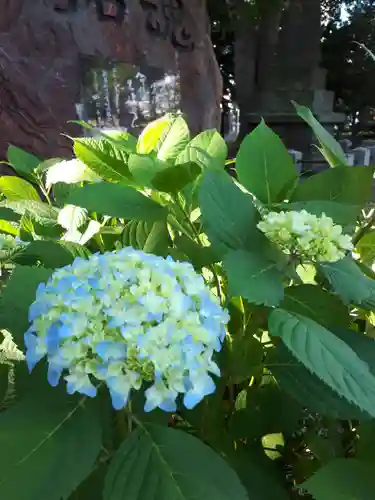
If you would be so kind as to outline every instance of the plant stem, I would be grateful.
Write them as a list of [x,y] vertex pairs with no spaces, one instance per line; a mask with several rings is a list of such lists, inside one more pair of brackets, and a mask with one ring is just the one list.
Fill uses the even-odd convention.
[[355,235],[354,236],[352,240],[353,245],[356,246],[359,242],[371,229],[375,222],[375,210],[370,217],[369,220],[366,225],[359,229]]
[[[199,233],[191,221],[189,216],[180,202],[177,194],[174,198],[175,203],[181,211],[192,230],[194,234],[198,244],[202,247],[204,247]],[[223,300],[220,283],[219,277],[216,271],[214,264],[209,267],[213,274],[218,295],[221,304]]]
[[127,415],[128,431],[129,435],[132,431],[132,427],[133,419],[131,402],[129,399],[127,407]]

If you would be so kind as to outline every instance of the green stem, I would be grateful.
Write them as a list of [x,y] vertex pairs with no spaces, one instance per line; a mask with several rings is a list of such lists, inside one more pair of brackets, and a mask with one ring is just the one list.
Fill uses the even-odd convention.
[[356,246],[359,242],[371,229],[375,222],[375,211],[374,211],[366,225],[359,229],[355,235],[354,236],[352,240],[353,245]]
[[127,409],[127,415],[128,433],[130,434],[132,431],[133,418],[132,411],[132,407],[130,399],[128,402]]
[[[199,233],[191,221],[189,216],[180,202],[177,194],[174,198],[175,203],[181,211],[192,230],[195,236],[197,242],[201,247],[205,247],[204,246]],[[209,266],[209,267],[214,276],[215,284],[220,302],[222,304],[223,298],[221,290],[220,281],[214,265]]]

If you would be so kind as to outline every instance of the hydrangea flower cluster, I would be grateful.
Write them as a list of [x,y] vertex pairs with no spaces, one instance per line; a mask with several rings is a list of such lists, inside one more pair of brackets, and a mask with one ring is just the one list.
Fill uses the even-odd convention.
[[10,235],[0,234],[0,252],[8,252],[16,249],[17,245],[17,242],[14,237]]
[[221,372],[213,359],[214,352],[221,349],[229,316],[206,286],[202,277],[195,272],[191,264],[144,253],[130,247],[114,252],[93,255],[88,259],[76,258],[73,264],[57,270],[47,283],[38,287],[35,301],[28,310],[31,326],[25,335],[26,358],[30,372],[44,356],[48,362],[48,382],[55,387],[63,375],[67,383],[68,394],[78,392],[94,398],[99,382],[107,384],[115,410],[126,406],[131,389],[139,390],[143,382],[147,382],[145,412],[158,407],[165,411],[175,412],[177,395],[182,394],[185,407],[192,408],[206,396],[216,391],[211,374],[219,376]]
[[346,252],[353,249],[351,238],[347,235],[342,234],[342,227],[339,225],[335,225],[332,219],[324,214],[320,217],[309,213],[305,210],[300,211],[276,212],[271,212],[266,215],[263,221],[258,224],[258,228],[273,242],[282,249],[284,253],[298,255],[307,260],[316,261],[335,262],[343,258]]

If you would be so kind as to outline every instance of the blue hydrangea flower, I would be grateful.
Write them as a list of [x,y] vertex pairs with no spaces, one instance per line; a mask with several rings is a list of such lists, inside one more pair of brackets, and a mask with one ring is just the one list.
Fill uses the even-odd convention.
[[48,363],[48,382],[55,387],[63,376],[67,384],[67,392],[71,394],[77,392],[93,398],[100,382],[107,386],[115,409],[125,408],[132,390],[139,390],[147,383],[145,412],[158,408],[171,413],[175,411],[179,394],[186,408],[193,408],[206,396],[216,391],[212,375],[220,376],[220,371],[213,358],[214,353],[221,350],[229,315],[220,305],[218,300],[206,286],[202,277],[195,272],[191,264],[158,257],[129,247],[119,251],[93,255],[88,259],[76,258],[72,265],[56,270],[46,285],[40,285],[29,311],[30,329],[25,333],[26,359],[30,371],[45,356]]

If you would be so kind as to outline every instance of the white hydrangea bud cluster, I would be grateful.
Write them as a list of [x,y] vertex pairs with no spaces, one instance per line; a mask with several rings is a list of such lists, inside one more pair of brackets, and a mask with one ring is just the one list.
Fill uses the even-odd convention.
[[17,248],[18,244],[16,239],[12,236],[10,235],[0,234],[0,258],[5,256],[10,253],[14,252]]
[[114,408],[120,409],[126,406],[131,389],[139,390],[144,382],[149,385],[145,393],[146,398],[145,411],[158,407],[165,411],[176,411],[176,397],[182,393],[184,405],[188,408],[194,407],[205,396],[216,390],[211,374],[220,375],[219,369],[213,359],[214,352],[221,349],[229,316],[206,286],[202,277],[195,272],[191,264],[158,257],[128,247],[119,251],[93,255],[88,259],[77,258],[72,265],[57,270],[47,283],[39,286],[36,298],[29,311],[31,326],[25,335],[26,359],[30,370],[45,356],[48,362],[48,380],[51,385],[58,385],[61,375],[66,379],[68,393],[80,392],[90,397],[96,396],[98,382],[103,381],[109,389]]
[[321,262],[335,262],[343,258],[347,251],[354,250],[350,236],[343,234],[341,225],[335,225],[332,219],[323,213],[320,217],[309,213],[305,209],[300,211],[276,212],[269,212],[260,223],[259,221],[258,227],[267,237],[287,254],[297,255],[306,260]]

